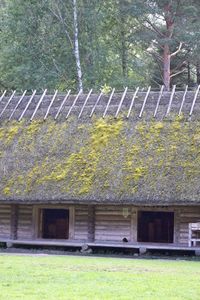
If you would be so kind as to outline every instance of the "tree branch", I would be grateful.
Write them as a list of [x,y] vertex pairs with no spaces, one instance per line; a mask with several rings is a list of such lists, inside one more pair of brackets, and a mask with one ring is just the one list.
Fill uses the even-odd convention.
[[172,73],[176,71],[177,70],[178,70],[188,62],[185,60],[181,62],[173,69],[172,68]]
[[152,23],[150,20],[146,19],[144,20],[152,27],[154,32],[155,32],[162,37],[165,37],[165,35],[153,24]]
[[178,49],[170,55],[170,57],[174,57],[175,56],[181,51],[183,44],[184,43],[180,42]]
[[184,72],[186,69],[184,67],[184,69],[176,73],[170,75],[170,78],[172,78]]
[[67,38],[70,43],[70,44],[73,49],[73,42],[70,36],[69,32],[67,28],[67,25],[61,13],[61,12],[57,6],[56,8],[57,9],[57,13],[51,8],[49,8],[49,9],[53,16],[57,18],[58,21],[62,24],[64,31],[65,34]]

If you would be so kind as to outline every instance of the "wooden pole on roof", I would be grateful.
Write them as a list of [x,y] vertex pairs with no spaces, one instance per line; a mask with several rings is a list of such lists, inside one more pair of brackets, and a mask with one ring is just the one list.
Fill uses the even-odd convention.
[[17,103],[11,114],[9,118],[9,122],[12,118],[12,117],[14,114],[16,110],[17,109],[24,98],[27,92],[27,90],[24,91],[24,92]]
[[54,102],[54,101],[56,98],[58,91],[59,90],[56,90],[49,105],[46,113],[44,119],[45,121],[47,119],[49,112]]
[[0,118],[2,116],[5,111],[12,100],[16,92],[17,91],[13,91],[12,95],[11,96],[6,104],[3,109],[1,113],[0,114]]
[[141,118],[146,104],[147,100],[151,90],[151,86],[149,86],[149,87],[146,94],[142,107],[139,115],[139,118]]
[[110,95],[106,108],[103,114],[103,118],[106,116],[108,109],[114,94],[115,90],[115,89],[114,87]]
[[182,110],[183,106],[186,98],[186,96],[188,89],[188,85],[186,85],[185,91],[183,97],[179,111],[179,114],[178,114],[180,117]]
[[34,97],[37,91],[35,90],[34,90],[25,108],[18,120],[18,121],[22,121],[21,120],[25,114]]
[[169,102],[166,114],[166,117],[170,112],[172,103],[176,89],[176,85],[173,85],[173,87]]
[[83,105],[78,117],[79,120],[81,116],[86,105],[93,90],[91,89],[88,94]]
[[0,98],[0,102],[1,102],[6,94],[7,90],[5,90]]
[[71,91],[70,89],[67,93],[67,94],[61,104],[55,116],[55,121],[57,119],[65,103],[69,97],[71,92]]
[[103,94],[103,92],[101,92],[97,98],[95,105],[94,105],[90,114],[90,117],[92,117],[92,114],[93,116],[95,110],[97,106],[100,101],[101,98]]
[[47,92],[47,89],[45,89],[39,101],[38,102],[38,103],[30,119],[31,122],[34,118],[38,109],[40,106]]
[[128,89],[128,87],[126,87],[120,101],[117,111],[115,115],[115,117],[116,119],[120,111],[122,105],[127,93]]
[[189,116],[191,116],[193,112],[196,101],[199,93],[200,88],[200,84],[197,88],[197,90],[196,90],[192,105],[190,111]]
[[160,103],[163,93],[164,89],[164,85],[162,85],[159,95],[157,103],[154,114],[154,119],[156,117],[157,113]]
[[66,116],[66,120],[68,118],[72,110],[76,104],[77,101],[79,97],[82,93],[82,91],[80,90],[76,97],[75,98],[75,99],[67,114]]
[[134,91],[133,97],[131,101],[131,102],[128,112],[127,117],[128,119],[131,113],[131,111],[133,107],[135,100],[139,90],[139,87],[137,87],[135,93]]

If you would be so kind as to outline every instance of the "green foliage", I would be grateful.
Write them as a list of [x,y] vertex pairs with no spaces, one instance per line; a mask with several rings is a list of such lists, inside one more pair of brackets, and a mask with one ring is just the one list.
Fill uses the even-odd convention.
[[[176,51],[180,41],[183,42],[182,51],[172,59],[171,70],[173,74],[178,73],[177,76],[172,77],[173,82],[182,87],[186,84],[194,85],[200,78],[196,79],[196,74],[199,69],[199,39],[199,4],[197,0],[187,1],[174,1],[156,0],[148,1],[144,0],[100,1],[78,0],[79,42],[81,62],[83,73],[83,81],[85,89],[92,88],[97,91],[104,85],[111,86],[121,90],[126,86],[133,88],[138,85],[143,86],[149,84],[157,88],[162,82],[163,65],[162,67],[163,45],[167,42],[170,46],[171,52]],[[0,7],[0,71],[1,75],[0,84],[0,89],[42,89],[46,87],[51,90],[56,88],[63,91],[69,88],[76,92],[77,80],[73,49],[73,40],[70,41],[65,29],[72,35],[73,29],[73,13],[71,1],[21,0],[13,1],[9,0],[4,2]],[[171,3],[171,13],[174,17],[173,33],[172,37],[168,37],[164,19],[166,3]],[[59,21],[55,14],[55,6],[62,12],[63,22]],[[186,67],[188,63],[190,68]]]

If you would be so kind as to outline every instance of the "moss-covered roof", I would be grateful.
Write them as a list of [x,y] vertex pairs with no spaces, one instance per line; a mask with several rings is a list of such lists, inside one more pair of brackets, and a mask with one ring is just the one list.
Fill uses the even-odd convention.
[[63,120],[58,122],[51,118],[46,121],[38,119],[30,123],[28,120],[5,122],[0,125],[0,201],[49,202],[113,203],[118,204],[122,203],[131,204],[155,205],[182,204],[200,204],[200,120],[189,121],[181,117],[171,117],[161,121],[151,118],[132,118],[128,119],[121,115],[116,119],[110,116],[102,118],[95,115],[91,118],[84,118],[80,120],[73,114],[67,121]]

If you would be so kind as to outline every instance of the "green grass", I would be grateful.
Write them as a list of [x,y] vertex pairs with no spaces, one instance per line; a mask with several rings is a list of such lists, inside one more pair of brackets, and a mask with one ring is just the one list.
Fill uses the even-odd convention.
[[86,299],[103,300],[112,299],[116,300],[137,299],[160,300],[171,299],[175,300],[192,299],[190,300],[200,299],[200,262],[190,261],[151,260],[108,258],[62,256],[0,255],[0,300],[13,300],[17,299],[24,300],[77,300]]

